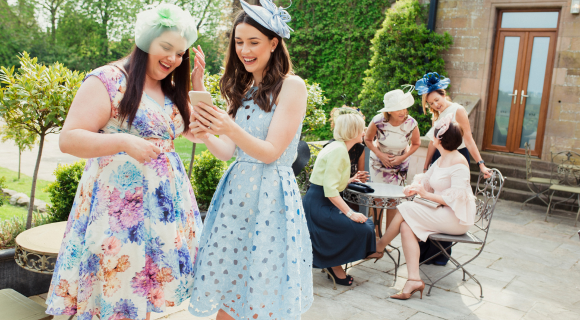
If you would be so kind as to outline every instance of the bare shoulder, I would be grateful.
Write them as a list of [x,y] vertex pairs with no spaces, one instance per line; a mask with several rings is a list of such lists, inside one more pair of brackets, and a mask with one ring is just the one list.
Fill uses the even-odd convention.
[[284,80],[281,91],[283,92],[288,91],[292,92],[296,92],[296,90],[301,90],[305,92],[306,90],[306,85],[303,79],[300,77],[296,75],[288,75]]
[[307,92],[305,83],[303,79],[298,76],[292,75],[288,75],[284,80],[276,104],[279,106],[287,105],[295,107],[297,101],[305,110],[306,106]]
[[466,158],[460,153],[457,151],[458,152],[454,152],[454,155],[452,159],[451,164],[452,165],[462,164],[468,168],[469,168],[469,163],[468,163]]

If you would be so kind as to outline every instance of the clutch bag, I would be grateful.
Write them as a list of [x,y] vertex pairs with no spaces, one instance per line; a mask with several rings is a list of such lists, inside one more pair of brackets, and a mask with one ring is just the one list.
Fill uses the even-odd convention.
[[413,200],[416,203],[418,203],[432,208],[435,209],[439,207],[443,207],[443,205],[439,203],[426,199],[419,197],[416,196]]
[[365,193],[371,193],[375,192],[375,190],[369,186],[363,183],[358,182],[354,182],[349,184],[348,184],[347,188],[358,192]]

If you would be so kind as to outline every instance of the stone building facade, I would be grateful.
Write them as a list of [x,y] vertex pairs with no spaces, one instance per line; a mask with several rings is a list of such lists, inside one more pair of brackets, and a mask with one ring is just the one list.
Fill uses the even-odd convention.
[[[523,32],[527,30],[529,37],[527,41],[522,37],[520,51],[530,51],[542,48],[538,34],[534,32],[545,23],[550,28],[541,30],[553,31],[552,37],[548,36],[552,50],[547,56],[546,75],[542,108],[539,119],[535,120],[542,129],[530,139],[543,139],[539,144],[537,156],[543,160],[550,161],[550,151],[572,150],[580,153],[580,15],[571,13],[571,0],[554,1],[526,0],[439,0],[437,6],[435,31],[440,33],[447,32],[454,38],[454,44],[444,55],[446,66],[452,85],[450,89],[451,96],[472,96],[480,99],[470,118],[474,121],[473,134],[480,149],[501,151],[490,142],[493,135],[501,136],[499,116],[495,113],[490,116],[490,112],[498,112],[502,93],[498,87],[504,77],[504,70],[511,68],[521,75],[521,81],[526,82],[525,76],[538,78],[532,71],[525,71],[526,58],[524,53],[519,55],[508,47],[508,40],[519,39],[519,35],[503,27],[510,24],[515,25],[514,31]],[[525,135],[532,136],[520,123],[520,130],[507,134],[504,127],[503,139],[516,141],[510,150],[505,149],[504,152],[523,153],[518,139]],[[526,14],[536,14],[543,11],[551,12],[550,16],[557,16],[553,26],[549,26],[543,16],[531,25],[519,24]],[[521,92],[508,92],[507,106],[513,102],[512,109],[521,101],[523,107],[532,103],[532,97],[523,98]],[[518,62],[516,66],[507,62],[510,54],[523,62]],[[518,126],[517,122],[527,118],[515,119],[512,111],[509,125]],[[528,70],[536,62],[529,52],[527,58]],[[533,114],[537,119],[537,114],[526,109],[525,114]],[[504,12],[517,13],[508,17]],[[497,67],[500,61],[506,62],[501,67]],[[504,111],[508,120],[509,108]]]

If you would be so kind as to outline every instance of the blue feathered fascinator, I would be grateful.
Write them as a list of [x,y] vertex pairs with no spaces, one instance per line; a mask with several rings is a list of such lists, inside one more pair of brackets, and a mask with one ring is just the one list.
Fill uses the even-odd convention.
[[244,11],[253,19],[264,27],[274,32],[281,37],[289,39],[290,37],[290,31],[294,31],[286,24],[291,21],[291,17],[286,10],[287,8],[278,7],[270,0],[260,0],[261,6],[251,5],[243,0],[239,0]]
[[418,80],[415,85],[415,89],[417,90],[419,95],[426,94],[439,89],[446,89],[450,83],[450,79],[442,76],[435,72],[431,72],[424,75],[423,78]]

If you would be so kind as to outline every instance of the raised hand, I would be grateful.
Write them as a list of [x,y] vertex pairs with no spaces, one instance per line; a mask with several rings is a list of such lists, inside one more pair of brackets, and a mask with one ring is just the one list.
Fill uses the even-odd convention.
[[193,70],[191,74],[191,81],[192,87],[194,91],[205,91],[204,81],[205,63],[205,56],[201,47],[198,44],[197,50],[194,46],[192,49],[195,53],[194,66]]

